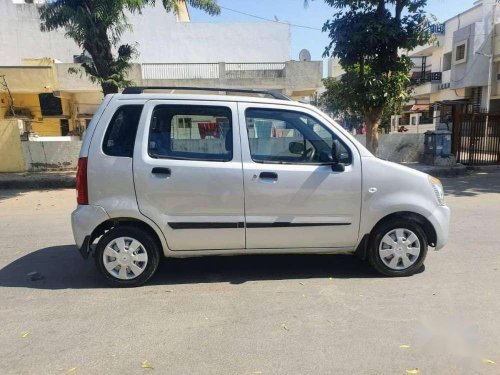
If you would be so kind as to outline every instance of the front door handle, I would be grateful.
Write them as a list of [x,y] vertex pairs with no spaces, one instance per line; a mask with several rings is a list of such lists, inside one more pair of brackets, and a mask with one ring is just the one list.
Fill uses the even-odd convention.
[[166,177],[170,177],[171,175],[171,170],[170,168],[158,167],[154,167],[152,170],[152,174],[157,175],[165,176]]
[[273,180],[277,180],[278,178],[278,174],[274,172],[261,172],[259,176],[260,179]]

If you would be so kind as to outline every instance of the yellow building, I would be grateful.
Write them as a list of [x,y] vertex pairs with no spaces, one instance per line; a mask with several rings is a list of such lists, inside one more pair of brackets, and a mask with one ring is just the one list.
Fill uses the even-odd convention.
[[[24,59],[21,66],[0,66],[0,119],[15,119],[22,120],[23,131],[32,132],[40,136],[54,136],[81,135],[102,97],[98,87],[91,87],[92,91],[73,92],[61,89],[55,62],[49,58],[41,59]],[[79,99],[84,99],[83,103],[78,103]]]

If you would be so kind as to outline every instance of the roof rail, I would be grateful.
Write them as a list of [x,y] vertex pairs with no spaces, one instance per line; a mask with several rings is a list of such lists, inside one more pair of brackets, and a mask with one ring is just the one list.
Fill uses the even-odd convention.
[[280,93],[271,91],[263,90],[240,89],[232,88],[223,88],[201,87],[185,87],[163,86],[132,86],[124,89],[122,94],[142,94],[146,90],[171,90],[194,91],[207,91],[233,93],[246,93],[266,95],[279,100],[285,100],[290,101],[291,99],[285,95]]

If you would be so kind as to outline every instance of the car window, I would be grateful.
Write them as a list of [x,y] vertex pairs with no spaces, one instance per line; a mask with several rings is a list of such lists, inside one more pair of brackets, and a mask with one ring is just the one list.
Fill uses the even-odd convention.
[[110,122],[106,131],[103,143],[103,152],[109,156],[132,157],[138,125],[143,107],[143,105],[124,105],[117,109]]
[[151,120],[148,147],[149,156],[156,158],[166,158],[209,161],[232,161],[233,153],[232,124],[232,112],[228,107],[208,106],[172,105],[159,105],[154,108]]
[[[314,164],[320,164],[324,162],[325,155],[329,155],[342,163],[351,164],[351,155],[347,147],[331,130],[311,116],[300,112],[286,110],[249,108],[245,113],[251,156],[254,161],[259,162]],[[334,148],[335,155],[332,155],[332,148]]]

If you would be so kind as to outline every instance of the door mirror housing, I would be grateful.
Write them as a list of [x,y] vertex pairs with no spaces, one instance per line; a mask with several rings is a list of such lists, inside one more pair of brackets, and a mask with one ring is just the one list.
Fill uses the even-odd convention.
[[332,144],[332,148],[331,153],[330,153],[326,151],[322,151],[320,154],[320,160],[331,165],[332,171],[338,172],[342,172],[346,170],[344,164],[339,162],[337,154],[337,149],[336,144],[334,141]]
[[323,163],[327,163],[332,164],[334,163],[334,159],[331,153],[327,152],[329,151],[322,150],[319,155],[319,161]]
[[291,154],[302,155],[305,151],[305,147],[304,143],[300,142],[293,141],[289,143],[289,151]]

